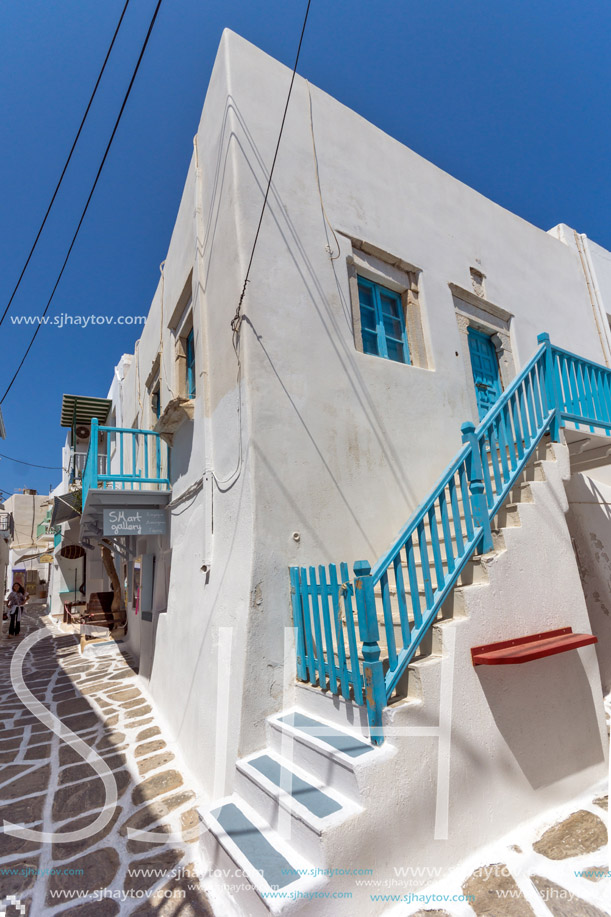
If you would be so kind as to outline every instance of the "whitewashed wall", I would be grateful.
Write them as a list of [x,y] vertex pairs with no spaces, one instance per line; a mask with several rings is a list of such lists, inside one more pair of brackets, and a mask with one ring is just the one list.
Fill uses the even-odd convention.
[[611,486],[590,475],[576,473],[566,487],[569,501],[569,511],[567,519],[577,559],[592,632],[598,636],[599,642],[596,648],[600,669],[603,693],[611,692]]
[[[601,361],[601,343],[577,250],[529,224],[447,175],[313,86],[311,125],[307,83],[296,80],[272,188],[244,304],[240,342],[241,390],[230,325],[237,307],[290,79],[290,71],[232,33],[225,31],[213,71],[171,243],[136,354],[110,389],[126,426],[152,424],[145,383],[161,349],[162,407],[177,393],[170,323],[187,290],[193,297],[197,379],[196,415],[175,433],[172,456],[171,571],[167,609],[150,624],[140,621],[138,639],[144,672],[191,765],[211,797],[228,790],[234,759],[262,745],[264,717],[282,705],[284,627],[291,624],[287,566],[377,558],[460,446],[460,423],[473,417],[473,401],[449,284],[471,289],[471,266],[485,273],[486,299],[512,315],[510,344],[518,367],[535,352],[537,332],[548,330],[554,343]],[[351,323],[347,260],[352,236],[418,268],[428,369],[405,366],[356,352]],[[315,135],[324,207],[338,235],[339,257],[331,262],[315,174],[311,127]]]
[[[252,590],[259,586],[259,603],[248,630],[247,685],[260,676],[260,659],[269,660],[269,693],[263,690],[244,696],[243,750],[256,746],[262,716],[278,703],[283,646],[278,617],[290,624],[286,565],[377,558],[459,448],[461,422],[474,417],[450,283],[469,289],[471,266],[485,273],[486,299],[511,314],[511,344],[518,367],[534,353],[538,332],[549,331],[553,342],[598,361],[602,352],[578,252],[452,178],[317,89],[311,87],[313,124],[324,207],[333,227],[340,232],[340,257],[331,263],[316,182],[307,84],[296,80],[271,193],[244,307],[248,319],[243,334],[251,417],[255,538]],[[358,238],[420,269],[420,297],[430,369],[408,367],[356,352],[350,318],[347,258],[351,252],[347,237]],[[238,207],[246,252],[254,233],[265,176],[260,163],[270,163],[276,134],[270,125],[279,123],[289,78],[287,70],[232,34],[225,39],[236,124]],[[533,631],[537,629],[537,610],[533,608]]]

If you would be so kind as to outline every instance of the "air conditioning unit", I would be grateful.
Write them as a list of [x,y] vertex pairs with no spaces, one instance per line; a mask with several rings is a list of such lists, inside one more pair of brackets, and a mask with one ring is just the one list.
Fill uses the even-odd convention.
[[86,425],[80,425],[75,427],[75,431],[77,440],[83,441],[84,440],[88,440],[90,436],[90,427]]

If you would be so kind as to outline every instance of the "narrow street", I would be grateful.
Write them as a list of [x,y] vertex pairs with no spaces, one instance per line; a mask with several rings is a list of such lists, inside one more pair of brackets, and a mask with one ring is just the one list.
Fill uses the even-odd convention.
[[[24,683],[34,695],[108,765],[116,782],[118,801],[108,824],[92,836],[67,842],[58,837],[49,842],[0,834],[0,904],[7,901],[23,914],[109,917],[126,914],[187,917],[212,914],[198,882],[198,818],[194,806],[195,794],[177,767],[174,752],[165,740],[150,703],[139,688],[133,663],[114,643],[91,645],[81,656],[78,637],[51,630],[40,605],[28,605],[23,617],[21,635],[15,638],[3,633],[0,643],[0,821],[22,825],[39,832],[67,833],[94,823],[105,802],[105,785],[94,769],[25,707],[10,678],[11,658],[23,641],[43,627],[49,633],[29,650],[23,662]],[[128,829],[144,830],[162,835],[140,839],[128,838]]]
[[[509,835],[473,854],[441,881],[414,893],[412,908],[399,907],[390,912],[396,917],[551,917],[610,917],[611,873],[609,866],[606,825],[608,806],[607,781],[603,779],[593,792],[583,794],[571,803],[551,810],[545,817],[525,822]],[[451,904],[460,893],[464,897],[460,903]]]

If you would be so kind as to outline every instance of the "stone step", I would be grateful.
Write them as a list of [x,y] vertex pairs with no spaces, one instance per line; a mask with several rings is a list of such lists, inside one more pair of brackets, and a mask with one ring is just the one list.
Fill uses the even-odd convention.
[[[530,485],[531,481],[520,480],[510,492],[507,500],[499,510],[496,516],[492,521],[493,536],[504,528],[520,526],[519,512],[518,507],[521,502],[533,502],[534,498],[532,489]],[[442,559],[446,561],[445,543],[440,514],[437,513],[437,527],[440,544]],[[449,519],[451,538],[450,545],[455,558],[458,552],[453,520]],[[421,567],[420,552],[418,546],[417,536],[413,538],[415,567]],[[433,565],[433,555],[430,537],[427,531],[427,550],[430,564]],[[461,506],[461,532],[463,536],[463,542],[467,542],[467,533]],[[407,562],[402,551],[402,566],[407,569]],[[497,547],[495,543],[495,550],[502,550],[502,544]],[[539,476],[532,480],[542,480]]]
[[320,863],[323,855],[321,840],[323,832],[335,829],[349,817],[361,812],[362,808],[341,795],[297,765],[295,761],[284,758],[269,748],[236,762],[235,791],[250,805],[255,809],[272,829],[277,831],[307,858],[313,862]]
[[[380,651],[379,661],[382,663],[385,674],[390,666],[387,638],[383,616],[378,619],[379,629],[379,637],[378,644]],[[339,672],[339,657],[337,651],[334,651],[334,660],[338,674],[335,683],[331,684],[330,676],[326,679],[324,684],[310,685],[317,690],[333,695],[334,689],[341,690],[336,685],[340,683]],[[402,646],[402,635],[399,615],[393,616],[393,629],[395,642],[397,653]],[[430,653],[430,642],[429,635],[426,635],[417,648],[415,658],[421,658]],[[359,662],[361,671],[364,660],[363,645],[359,642],[357,646],[357,658]],[[347,643],[345,646],[347,667],[351,667],[352,658]],[[329,659],[326,653],[325,660]]]
[[[465,602],[466,590],[485,587],[488,579],[482,576],[478,582],[459,584],[452,590],[442,605],[436,620],[447,620],[453,618],[461,618],[466,616]],[[380,649],[380,660],[384,666],[384,671],[388,670],[388,647],[385,630],[385,623],[381,595],[377,594],[377,600],[378,620],[380,633],[379,645]],[[398,650],[403,646],[399,606],[395,588],[389,586],[395,644]],[[431,653],[430,644],[430,631],[419,645],[415,658],[421,658]],[[410,626],[414,625],[414,616],[409,592],[406,596],[406,601]],[[347,635],[344,633],[344,646],[347,662],[350,663],[351,656]],[[422,585],[419,590],[422,614],[425,609],[425,591]],[[358,637],[357,630],[357,658],[363,662],[362,645]],[[336,665],[340,665],[336,646],[334,656]],[[322,688],[323,691],[329,691],[326,683]],[[494,555],[486,555],[487,560]]]
[[357,770],[364,765],[374,764],[384,757],[383,747],[377,748],[364,739],[359,730],[349,733],[348,727],[340,728],[334,724],[319,717],[315,718],[296,708],[288,712],[267,718],[269,746],[283,758],[289,758],[293,755],[301,767],[327,786],[354,801],[358,801],[359,793]]
[[321,719],[343,728],[349,723],[350,729],[356,731],[365,741],[369,741],[369,729],[366,706],[357,704],[354,700],[346,699],[340,694],[335,695],[328,691],[323,691],[318,688],[307,683],[298,681],[295,686],[296,690],[296,705],[302,712],[316,719]]
[[[393,631],[397,653],[403,645],[403,638],[398,606],[395,598],[395,603],[391,603]],[[381,613],[378,617],[380,636],[381,661],[384,665],[385,673],[388,667],[388,648],[384,617]],[[416,659],[425,658],[433,652],[432,637],[432,628],[423,638],[414,657]],[[438,614],[436,621],[445,621],[466,616],[464,610],[464,598],[460,588],[453,592],[454,602],[458,598],[457,593],[461,593],[461,606],[448,615]],[[473,589],[486,588],[485,584],[463,587],[463,589]],[[409,619],[411,625],[413,624],[412,615]]]
[[[505,550],[505,544],[501,534],[493,531],[493,550],[487,555],[480,555],[474,554],[462,569],[457,581],[457,587],[484,583],[488,581],[488,565],[492,557]],[[415,565],[415,569],[418,585],[418,592],[421,597],[425,596],[423,568],[419,555]],[[409,598],[411,592],[407,562],[402,562],[404,588],[408,598],[407,604],[409,609],[411,602]],[[388,575],[388,587],[391,598],[397,594],[394,570],[391,566]],[[431,585],[434,592],[437,587],[437,578],[434,563],[429,555],[429,572]],[[379,581],[374,587],[374,594],[380,604],[382,601],[382,585]],[[446,575],[449,567],[444,560],[445,556],[442,551],[442,560]],[[421,598],[421,608],[423,603]]]
[[304,873],[315,872],[310,863],[278,834],[254,809],[236,793],[217,802],[214,808],[200,813],[208,831],[203,833],[203,842],[208,857],[215,869],[239,869],[241,873],[234,873],[237,882],[229,881],[239,912],[257,917],[285,912],[293,899],[273,896],[273,891],[286,889],[294,894],[311,894],[327,883],[323,876],[314,878]]
[[519,514],[518,504],[509,502],[507,502],[499,510],[493,522],[497,530],[502,530],[503,528],[518,527],[521,525]]
[[439,685],[440,665],[443,655],[431,652],[429,656],[424,659],[412,661],[407,668],[402,687],[408,699],[424,702],[428,699],[431,700],[438,690]]
[[526,503],[534,503],[534,494],[530,481],[521,481],[515,485],[509,493],[508,502],[513,504]]

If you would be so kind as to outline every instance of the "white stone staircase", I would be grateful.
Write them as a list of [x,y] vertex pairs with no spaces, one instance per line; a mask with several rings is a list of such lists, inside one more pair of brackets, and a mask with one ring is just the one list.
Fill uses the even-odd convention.
[[[243,879],[225,878],[227,887],[241,881],[247,887],[227,901],[227,914],[254,915],[289,913],[334,917],[381,913],[392,905],[371,898],[372,893],[389,890],[374,883],[392,882],[397,858],[420,857],[420,864],[454,866],[469,843],[476,848],[540,807],[535,787],[529,787],[513,764],[470,660],[469,646],[574,623],[587,627],[587,613],[574,605],[583,598],[577,572],[566,569],[550,607],[533,615],[525,600],[530,595],[534,606],[546,595],[544,582],[529,589],[515,577],[532,577],[533,565],[571,544],[564,522],[566,503],[562,482],[571,474],[566,446],[543,442],[494,523],[495,551],[473,560],[472,569],[453,590],[418,657],[411,662],[384,717],[385,743],[378,748],[369,743],[366,708],[306,684],[296,685],[296,706],[268,719],[262,750],[236,762],[233,794],[200,814],[208,829],[203,842],[212,867],[243,871]],[[434,784],[441,779],[438,731],[443,717],[442,662],[449,646],[455,647],[452,731],[461,741],[454,755],[462,793],[482,794],[470,762],[485,750],[493,764],[504,768],[503,778],[517,800],[473,834],[467,818],[478,809],[477,801],[468,805],[453,791],[448,808],[449,836],[441,848],[434,838],[439,795]],[[573,610],[569,620],[557,600],[568,591]],[[372,869],[375,877],[357,876],[351,871]],[[512,612],[512,591],[520,605]],[[565,790],[573,792],[570,779]]]
[[[344,858],[350,859],[345,839],[354,831],[363,812],[362,789],[379,764],[396,753],[390,746],[376,748],[368,742],[366,722],[351,732],[345,720],[345,711],[338,711],[334,719],[343,721],[341,726],[318,715],[318,707],[325,708],[327,700],[318,690],[299,686],[298,707],[269,718],[267,724],[267,748],[236,762],[234,794],[216,803],[212,809],[201,815],[209,831],[203,841],[214,868],[240,871],[252,887],[243,890],[235,913],[246,915],[293,913],[307,913],[311,907],[321,914],[350,914],[337,899],[321,897],[336,891],[334,879],[324,873],[336,864],[338,855],[344,864],[335,868],[347,869]],[[233,874],[224,881],[233,886],[238,880]]]

